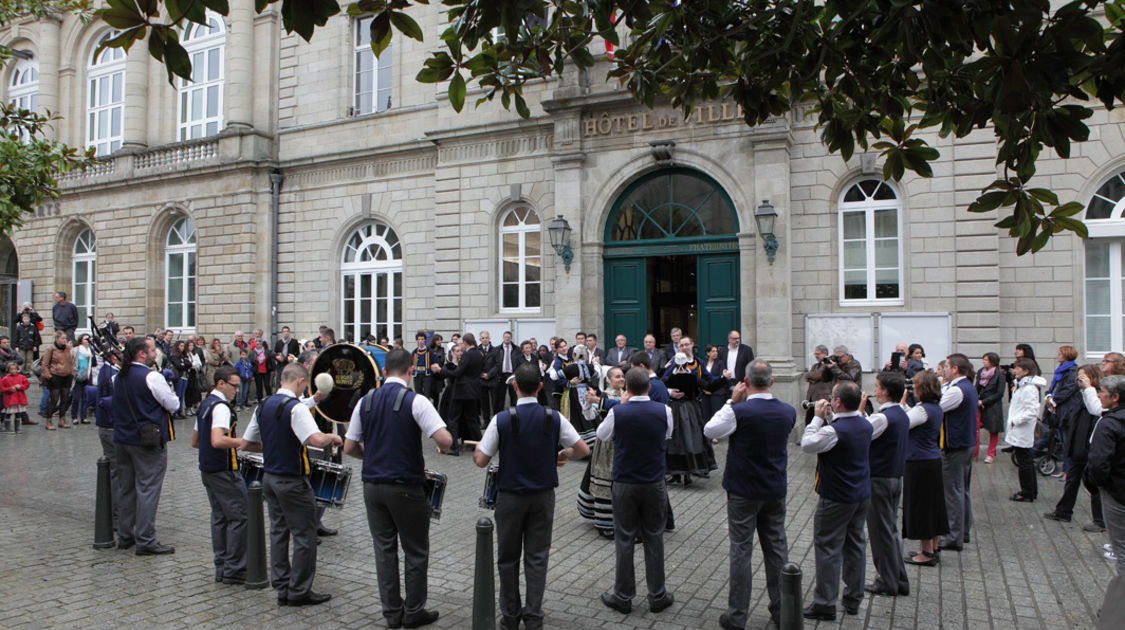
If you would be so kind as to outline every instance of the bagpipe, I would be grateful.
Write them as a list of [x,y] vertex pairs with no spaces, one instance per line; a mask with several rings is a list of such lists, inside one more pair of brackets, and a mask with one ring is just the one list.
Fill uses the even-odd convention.
[[116,357],[120,366],[124,359],[124,346],[104,327],[98,328],[92,307],[88,316],[91,331],[90,340],[91,346],[96,353],[103,358],[106,362],[110,362],[110,357]]

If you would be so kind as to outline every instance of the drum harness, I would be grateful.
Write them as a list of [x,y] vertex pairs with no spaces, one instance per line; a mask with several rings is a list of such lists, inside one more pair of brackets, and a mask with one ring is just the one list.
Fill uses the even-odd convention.
[[[370,408],[371,403],[375,394],[379,390],[372,388],[364,397],[361,401],[360,406],[360,418],[362,419]],[[410,391],[407,387],[403,386],[396,395],[391,409],[396,413],[402,410],[402,405],[406,396]],[[406,482],[402,480],[395,480],[394,484],[405,484]]]

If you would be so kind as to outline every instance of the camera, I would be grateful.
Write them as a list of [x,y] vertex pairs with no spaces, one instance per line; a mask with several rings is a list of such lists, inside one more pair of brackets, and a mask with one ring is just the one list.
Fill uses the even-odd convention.
[[804,411],[815,407],[816,401],[811,401],[805,400],[801,402],[801,407]]

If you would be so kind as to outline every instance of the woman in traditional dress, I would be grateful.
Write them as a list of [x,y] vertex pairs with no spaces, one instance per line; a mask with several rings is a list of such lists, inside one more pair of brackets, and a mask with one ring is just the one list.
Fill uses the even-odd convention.
[[702,412],[699,400],[700,392],[708,386],[703,376],[703,366],[694,356],[691,339],[683,336],[677,345],[678,350],[671,364],[666,370],[662,379],[668,388],[674,423],[672,438],[669,442],[666,455],[667,469],[671,483],[682,483],[685,487],[691,484],[691,475],[708,477],[710,471],[717,468],[710,440],[704,437]]
[[[582,517],[592,520],[598,532],[605,538],[614,538],[614,526],[611,494],[614,450],[612,438],[606,441],[595,440],[591,455],[579,489],[577,503],[579,513]],[[602,418],[619,402],[624,389],[624,372],[618,367],[614,366],[607,371],[608,385],[602,394],[592,391],[587,392],[587,401],[597,407]]]
[[598,422],[597,414],[584,412],[585,391],[596,388],[597,374],[595,369],[585,361],[589,351],[583,346],[576,346],[574,350],[574,360],[569,359],[566,339],[557,339],[555,347],[555,358],[549,371],[549,376],[555,387],[555,394],[558,398],[558,410],[562,416],[567,418],[578,433],[588,445],[592,445]]

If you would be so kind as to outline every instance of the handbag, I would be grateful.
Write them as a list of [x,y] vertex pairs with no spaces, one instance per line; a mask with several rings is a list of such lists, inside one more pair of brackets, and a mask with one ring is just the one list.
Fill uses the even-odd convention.
[[38,377],[42,375],[42,369],[41,358],[37,358],[32,362],[31,366],[31,370],[34,375]]

